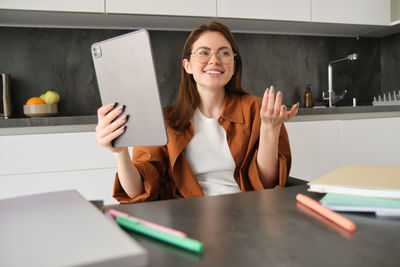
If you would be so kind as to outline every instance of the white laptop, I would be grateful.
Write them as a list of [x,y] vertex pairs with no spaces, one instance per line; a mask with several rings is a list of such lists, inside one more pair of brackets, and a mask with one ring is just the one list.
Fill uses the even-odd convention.
[[101,98],[103,105],[115,102],[119,105],[125,105],[125,109],[123,115],[128,114],[129,118],[126,125],[127,127],[124,134],[113,141],[113,146],[119,147],[164,145],[168,142],[160,99],[149,34],[146,30],[142,29],[96,43],[91,46],[92,56]]
[[6,199],[0,200],[0,266],[85,266],[143,266],[147,264],[147,252],[117,225],[92,204],[85,200],[76,190],[68,190]]

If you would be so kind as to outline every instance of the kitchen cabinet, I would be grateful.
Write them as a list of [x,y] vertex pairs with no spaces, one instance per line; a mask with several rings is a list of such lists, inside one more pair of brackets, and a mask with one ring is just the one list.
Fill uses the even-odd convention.
[[359,120],[348,120],[342,121],[342,137],[343,159],[343,164],[368,164],[400,166],[400,144],[399,140],[400,134],[400,117],[395,118],[388,118]]
[[39,193],[58,190],[75,189],[88,199],[103,199],[107,203],[117,203],[112,197],[112,191],[116,167],[116,161],[114,155],[109,150],[98,145],[95,132],[78,132],[76,133],[36,134],[26,135],[0,136],[0,165],[0,198],[12,197],[27,194]]
[[171,0],[167,1],[161,0],[144,1],[134,0],[106,0],[106,12],[112,14],[130,14],[153,15],[183,16],[195,16],[212,17],[216,17],[216,0],[204,0],[200,2],[193,0]]
[[44,11],[50,11],[73,12],[86,12],[93,13],[91,12],[104,13],[104,0],[87,0],[83,1],[79,0],[71,0],[67,1],[59,0],[37,0],[33,1],[27,0],[2,0],[0,3],[0,9],[19,10]]
[[249,0],[245,1],[239,0],[218,0],[218,18],[258,19],[263,20],[274,20],[297,21],[311,21],[311,13],[310,0]]
[[306,180],[312,180],[324,174],[334,170],[342,166],[342,161],[341,157],[342,153],[341,142],[341,123],[337,120],[329,120],[327,121],[289,122],[285,124],[288,132],[292,155],[292,165],[290,175],[294,177]]
[[67,1],[55,0],[37,0],[33,1],[25,0],[2,0],[0,3],[0,26],[16,27],[51,27],[55,28],[59,27],[64,28],[105,28],[106,22],[104,0],[88,0],[84,1],[74,0]]
[[391,0],[391,19],[392,23],[400,23],[400,0]]
[[152,1],[124,0],[53,1],[47,0],[29,1],[25,0],[2,0],[0,4],[0,26],[39,27],[131,29],[145,28],[152,30],[175,30],[190,31],[199,24],[213,20],[218,20],[227,25],[234,32],[269,34],[286,34],[352,37],[364,36],[369,37],[382,37],[400,31],[399,27],[390,26],[390,20],[391,8],[396,9],[397,0],[355,0],[349,1],[341,0],[337,1],[323,0],[250,0],[246,1],[232,0],[205,0],[200,4],[193,0],[174,0],[168,1],[156,0]]
[[369,25],[390,25],[391,21],[391,0],[337,0],[333,1],[329,0],[311,0],[312,22],[331,23],[337,23]]
[[312,180],[330,172],[345,165],[352,164],[381,165],[385,165],[400,166],[400,160],[399,156],[400,144],[397,140],[400,135],[400,117],[395,117],[391,118],[362,119],[352,120],[335,120],[321,121],[289,122],[285,124],[288,131],[291,146],[293,163],[292,163],[291,176],[307,180]]

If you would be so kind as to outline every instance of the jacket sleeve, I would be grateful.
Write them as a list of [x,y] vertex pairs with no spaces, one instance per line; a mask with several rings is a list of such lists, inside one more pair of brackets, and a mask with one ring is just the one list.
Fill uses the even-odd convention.
[[[274,188],[281,188],[285,186],[289,175],[291,164],[291,153],[289,140],[287,132],[283,123],[282,125],[279,137],[278,148],[278,179],[277,183]],[[248,173],[249,171],[249,178],[250,182],[255,190],[259,190],[264,189],[259,171],[256,162],[257,158],[258,148],[256,148],[253,156],[250,163]]]
[[135,166],[141,175],[144,186],[144,192],[134,198],[130,198],[121,186],[118,175],[118,172],[115,177],[113,196],[116,200],[122,203],[129,203],[142,202],[152,200],[156,200],[162,198],[166,198],[165,193],[169,192],[167,182],[166,171],[168,162],[166,158],[166,146],[155,146],[151,147],[134,147],[132,155],[132,161]]

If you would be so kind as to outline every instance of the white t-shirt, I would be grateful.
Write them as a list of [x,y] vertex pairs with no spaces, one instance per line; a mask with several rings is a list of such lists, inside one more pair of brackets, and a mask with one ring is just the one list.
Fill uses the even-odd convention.
[[197,107],[194,113],[192,120],[192,125],[194,129],[194,135],[184,151],[187,159],[205,195],[213,195],[226,194],[240,192],[240,189],[233,177],[235,164],[227,142],[226,131],[218,122],[218,118],[209,118],[203,115]]

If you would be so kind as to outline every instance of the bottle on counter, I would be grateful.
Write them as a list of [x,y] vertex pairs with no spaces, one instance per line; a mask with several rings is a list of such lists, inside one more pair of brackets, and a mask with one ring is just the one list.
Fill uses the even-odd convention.
[[311,88],[311,84],[307,84],[306,86],[306,90],[304,94],[304,108],[312,108],[313,106],[312,95]]

